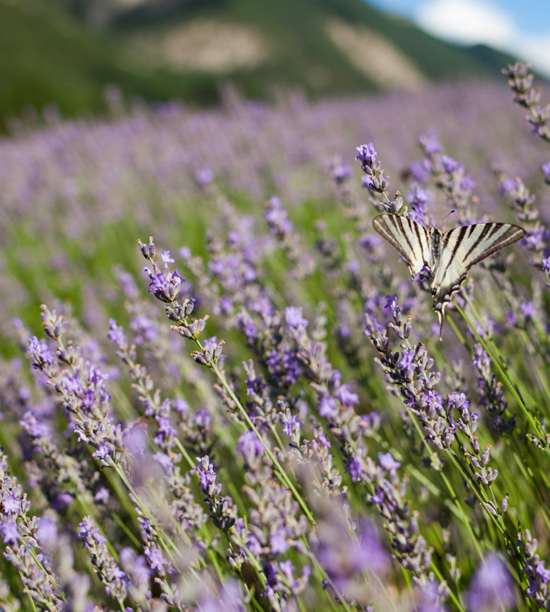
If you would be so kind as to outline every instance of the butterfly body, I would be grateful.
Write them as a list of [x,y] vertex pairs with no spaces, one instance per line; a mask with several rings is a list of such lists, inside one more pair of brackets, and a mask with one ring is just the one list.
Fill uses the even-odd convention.
[[405,217],[393,214],[384,214],[374,218],[373,228],[398,251],[407,263],[413,278],[426,268],[429,269],[434,310],[438,315],[441,333],[445,308],[464,281],[471,266],[523,237],[526,233],[520,226],[503,223],[485,223],[459,227],[443,233],[437,228],[426,229],[420,224]]

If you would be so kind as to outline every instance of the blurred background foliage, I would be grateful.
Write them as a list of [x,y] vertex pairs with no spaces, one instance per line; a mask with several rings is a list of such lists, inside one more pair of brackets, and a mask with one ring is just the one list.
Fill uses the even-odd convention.
[[464,47],[440,41],[403,18],[381,12],[361,0],[169,0],[0,0],[0,125],[5,126],[11,117],[32,115],[34,109],[54,108],[64,116],[81,116],[106,110],[105,89],[113,83],[120,87],[125,98],[161,101],[178,98],[193,107],[216,104],[225,85],[232,84],[246,97],[272,99],[286,90],[300,91],[312,98],[327,95],[344,95],[400,89],[417,90],[432,82],[467,76],[497,78],[501,67],[514,59],[483,45]]

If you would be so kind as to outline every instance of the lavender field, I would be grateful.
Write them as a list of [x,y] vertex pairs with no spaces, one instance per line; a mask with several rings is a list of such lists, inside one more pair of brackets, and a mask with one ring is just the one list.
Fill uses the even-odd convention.
[[[51,115],[42,127],[19,124],[0,143],[1,252],[0,487],[0,611],[268,611],[485,612],[550,610],[550,230],[549,92],[537,93],[525,68],[517,64],[499,84],[465,82],[434,87],[423,92],[311,103],[297,95],[270,105],[245,101],[228,90],[221,110],[192,111],[177,103],[123,109],[114,96],[110,118],[70,122]],[[422,275],[413,280],[398,253],[373,230],[372,219],[385,211],[443,229],[489,221],[516,223],[525,229],[525,237],[475,267],[447,310],[442,337]]]

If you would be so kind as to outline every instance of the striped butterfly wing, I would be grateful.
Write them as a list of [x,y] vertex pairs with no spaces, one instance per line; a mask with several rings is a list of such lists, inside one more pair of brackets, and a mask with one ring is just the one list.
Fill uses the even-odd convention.
[[430,236],[428,231],[421,225],[405,217],[393,214],[383,214],[376,217],[373,221],[373,226],[376,231],[398,251],[408,264],[412,277],[416,276],[430,260]]
[[456,228],[443,234],[442,246],[439,258],[433,268],[432,292],[434,309],[437,313],[442,327],[445,305],[450,302],[454,293],[459,290],[471,266],[479,262],[523,237],[526,232],[520,227],[515,225],[503,223],[485,223]]

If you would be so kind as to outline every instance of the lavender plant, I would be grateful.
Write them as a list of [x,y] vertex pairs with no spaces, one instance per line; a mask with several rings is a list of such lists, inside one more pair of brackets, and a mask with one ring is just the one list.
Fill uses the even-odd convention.
[[[0,610],[66,612],[332,611],[467,612],[550,610],[549,531],[550,390],[548,185],[550,168],[540,149],[548,140],[548,111],[527,67],[518,63],[504,71],[537,139],[519,123],[503,83],[442,84],[421,94],[310,103],[296,95],[271,106],[236,99],[226,108],[196,112],[175,104],[136,108],[105,120],[60,122],[40,131],[20,131],[0,140],[0,172],[3,251],[0,255],[1,350],[0,387],[0,540]],[[414,280],[372,228],[372,218],[379,213],[404,216],[426,227],[496,221],[519,223],[527,232],[517,248],[478,267],[449,308],[442,343],[436,340],[426,268]],[[139,243],[140,261],[130,241],[151,232],[158,238]],[[459,120],[448,122],[449,107]]]

